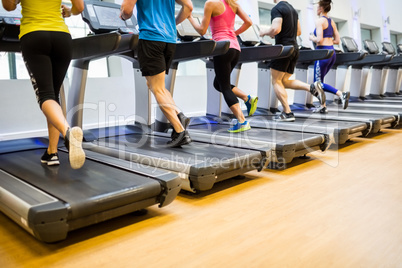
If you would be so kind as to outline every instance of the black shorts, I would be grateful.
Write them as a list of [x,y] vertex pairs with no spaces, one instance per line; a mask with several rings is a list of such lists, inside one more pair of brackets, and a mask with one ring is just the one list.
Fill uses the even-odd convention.
[[140,39],[138,45],[138,57],[141,73],[142,71],[142,76],[153,76],[165,71],[168,73],[170,66],[172,62],[176,47],[176,44],[172,43],[168,43],[157,41],[152,41]]
[[271,68],[275,70],[291,74],[295,73],[294,72],[299,55],[299,49],[295,47],[294,51],[293,52],[289,57],[281,59],[276,59],[271,61],[270,65],[270,69]]

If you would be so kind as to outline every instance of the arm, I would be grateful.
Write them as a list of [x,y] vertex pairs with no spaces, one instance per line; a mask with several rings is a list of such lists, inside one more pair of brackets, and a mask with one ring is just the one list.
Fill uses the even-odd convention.
[[333,41],[334,44],[340,44],[340,36],[335,23],[333,20],[331,21],[334,33],[333,38],[334,38]]
[[177,4],[178,4],[182,6],[177,16],[176,17],[176,25],[180,24],[182,22],[191,15],[192,9],[193,11],[193,6],[191,0],[175,0]]
[[71,0],[72,4],[72,7],[70,8],[67,6],[63,4],[64,5],[61,5],[62,10],[62,14],[65,19],[65,17],[69,17],[72,15],[79,15],[84,9],[84,4],[83,0]]
[[15,10],[18,3],[20,3],[20,0],[2,0],[2,4],[5,10],[10,11],[11,11]]
[[245,31],[252,25],[252,21],[250,18],[242,8],[238,5],[237,12],[236,14],[243,20],[243,23],[240,28],[238,28],[235,32],[236,35],[239,35]]
[[301,29],[300,22],[298,19],[297,26],[297,36],[300,36],[301,34]]
[[191,16],[188,18],[190,22],[194,28],[200,35],[204,35],[206,32],[209,26],[212,15],[213,7],[214,7],[214,3],[207,1],[204,6],[204,15],[202,19],[201,24],[198,24],[198,22],[194,20],[195,19]]
[[126,20],[130,18],[133,14],[133,10],[135,5],[137,1],[138,0],[124,0],[121,6],[120,10],[121,10],[120,14],[120,18],[123,20]]
[[268,35],[272,38],[274,38],[274,36],[280,33],[282,28],[282,23],[283,19],[280,17],[276,17],[272,22],[272,24],[270,28],[264,32],[260,32],[260,36],[263,36]]

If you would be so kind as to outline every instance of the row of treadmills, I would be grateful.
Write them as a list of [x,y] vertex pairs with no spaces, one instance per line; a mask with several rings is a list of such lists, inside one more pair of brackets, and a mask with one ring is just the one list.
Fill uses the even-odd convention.
[[[342,144],[351,138],[379,132],[384,128],[395,127],[399,124],[402,108],[400,93],[401,80],[399,68],[402,61],[389,43],[385,45],[389,53],[379,53],[375,43],[366,42],[371,54],[358,51],[353,39],[343,38],[344,52],[337,54],[337,61],[326,82],[343,89],[346,75],[352,71],[350,91],[353,100],[347,110],[341,110],[332,96],[327,96],[329,110],[328,114],[313,113],[313,96],[304,92],[296,92],[292,108],[296,117],[296,122],[275,122],[272,117],[278,110],[278,102],[270,85],[269,61],[275,58],[286,57],[293,51],[293,47],[265,44],[259,40],[256,28],[252,27],[238,38],[243,46],[239,62],[232,74],[233,83],[238,84],[242,63],[258,62],[258,87],[259,105],[255,116],[248,119],[253,129],[246,132],[233,134],[226,131],[232,123],[230,113],[221,96],[213,87],[214,72],[211,57],[228,51],[229,43],[225,41],[218,42],[200,37],[186,21],[178,26],[178,35],[182,41],[178,43],[174,60],[166,80],[166,87],[173,94],[177,67],[182,62],[197,59],[205,60],[207,72],[207,92],[208,104],[205,116],[192,118],[189,130],[193,142],[180,148],[169,148],[165,146],[170,137],[169,124],[159,109],[156,113],[154,123],[151,123],[151,95],[141,74],[136,56],[138,36],[135,17],[125,21],[119,20],[120,5],[98,1],[85,1],[85,9],[82,16],[94,34],[87,37],[74,39],[73,71],[67,96],[61,91],[62,106],[66,109],[67,118],[72,126],[83,126],[83,116],[85,105],[85,92],[88,69],[91,61],[113,55],[122,57],[132,62],[135,87],[136,122],[131,125],[93,129],[84,129],[84,147],[87,159],[83,168],[76,170],[69,168],[67,149],[60,143],[59,152],[61,166],[43,166],[39,160],[47,144],[47,138],[30,138],[4,141],[0,142],[0,210],[39,240],[46,242],[55,242],[65,239],[70,231],[146,208],[156,204],[162,207],[170,204],[181,190],[196,192],[208,190],[217,182],[240,175],[252,170],[259,170],[289,163],[295,158],[317,151],[325,151],[333,143]],[[20,12],[0,13],[0,50],[7,52],[20,52],[18,39]],[[334,52],[327,50],[301,49],[296,74],[297,79],[312,82],[311,67],[315,60],[326,59]],[[368,75],[372,80],[370,93],[364,92],[365,84]],[[367,101],[366,94],[373,98]]]

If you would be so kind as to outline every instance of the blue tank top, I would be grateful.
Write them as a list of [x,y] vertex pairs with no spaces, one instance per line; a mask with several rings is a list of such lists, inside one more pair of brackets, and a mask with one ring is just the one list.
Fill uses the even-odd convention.
[[[328,26],[327,28],[323,30],[323,38],[329,38],[333,37],[333,29],[331,21],[331,19],[324,16],[322,16],[328,20]],[[316,28],[314,31],[314,35],[316,36]]]
[[136,4],[137,4],[137,19],[140,31],[139,38],[151,41],[159,41],[169,43],[176,43],[177,37],[176,25],[175,20],[175,0],[138,0]]

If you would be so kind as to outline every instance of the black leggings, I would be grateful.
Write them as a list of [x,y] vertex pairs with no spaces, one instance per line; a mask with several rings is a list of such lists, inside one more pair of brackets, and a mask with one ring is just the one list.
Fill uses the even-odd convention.
[[226,54],[213,57],[215,74],[214,85],[215,89],[222,93],[226,102],[229,107],[239,102],[236,96],[232,90],[234,86],[230,82],[230,76],[232,71],[236,65],[238,61],[240,55],[240,51],[236,50],[237,49],[230,48]]
[[72,56],[72,42],[71,35],[65,32],[43,31],[36,31],[24,35],[21,39],[21,49],[25,64],[27,68],[40,108],[45,100],[54,100],[59,104],[59,92],[71,60]]

